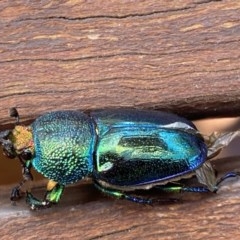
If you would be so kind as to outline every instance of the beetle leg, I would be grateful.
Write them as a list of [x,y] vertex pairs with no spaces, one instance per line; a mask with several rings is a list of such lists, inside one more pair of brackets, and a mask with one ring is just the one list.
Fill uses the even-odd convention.
[[32,210],[35,210],[48,208],[52,206],[53,204],[57,204],[59,201],[62,195],[64,188],[64,186],[59,184],[55,182],[50,180],[47,186],[47,191],[45,195],[44,200],[42,201],[36,198],[29,192],[27,192],[26,201],[29,205]]
[[240,172],[236,172],[238,171],[234,172],[229,172],[227,173],[219,179],[216,183],[211,185],[212,187],[212,189],[208,189],[208,187],[204,187],[202,186],[196,187],[192,186],[188,187],[184,186],[171,184],[167,185],[159,186],[155,186],[155,188],[157,188],[163,191],[168,192],[212,192],[216,193],[218,190],[218,186],[224,181],[229,178],[236,177],[240,176]]
[[21,191],[21,187],[25,184],[26,180],[25,179],[21,181],[17,186],[13,188],[10,196],[10,200],[14,203],[16,201],[20,198],[21,198],[22,194]]
[[153,187],[156,188],[162,191],[172,193],[190,192],[194,192],[198,193],[205,192],[211,192],[207,187],[201,186],[188,186],[190,187],[174,184],[168,184],[170,185],[157,186]]
[[234,177],[240,176],[240,172],[229,172],[227,173],[218,180],[216,185],[218,186],[219,185],[224,181],[229,178]]
[[20,160],[22,167],[22,171],[23,179],[17,186],[13,188],[10,196],[10,200],[13,202],[17,201],[22,196],[21,191],[22,186],[28,181],[33,179],[32,175],[30,171],[31,167],[31,163],[30,161],[24,162]]
[[26,195],[26,203],[30,206],[31,210],[35,210],[47,208],[51,207],[51,202],[49,201],[45,201],[47,200],[42,201],[36,198],[29,192],[27,192]]
[[125,199],[129,201],[142,204],[146,204],[150,205],[157,202],[168,203],[170,202],[171,203],[179,201],[179,200],[174,198],[164,199],[156,199],[146,198],[138,196],[131,195],[126,193],[127,192],[115,190],[103,187],[99,183],[95,182],[94,183],[95,187],[105,194],[109,195],[110,196],[114,197],[118,199]]
[[125,192],[120,191],[107,188],[106,188],[102,186],[96,182],[94,182],[95,187],[99,190],[105,194],[106,194],[113,197],[120,199],[125,199],[133,202],[147,204],[152,204],[152,200],[150,199],[138,197],[126,194]]
[[45,197],[46,200],[51,202],[52,203],[58,203],[63,193],[65,187],[64,185],[60,185],[60,184],[54,181],[50,180],[48,183],[47,187],[47,191]]

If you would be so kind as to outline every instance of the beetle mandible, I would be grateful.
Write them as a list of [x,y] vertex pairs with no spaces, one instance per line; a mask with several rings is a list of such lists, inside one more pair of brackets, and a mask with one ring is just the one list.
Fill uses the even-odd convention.
[[[33,179],[31,172],[32,167],[49,179],[46,195],[43,200],[39,200],[27,191],[26,200],[31,209],[47,208],[59,202],[65,186],[81,180],[86,177],[91,177],[95,186],[104,193],[108,195],[129,200],[134,202],[150,204],[154,200],[135,196],[128,193],[138,189],[148,189],[157,187],[165,191],[182,192],[217,192],[219,184],[226,178],[238,175],[238,173],[229,173],[219,180],[216,179],[215,172],[208,160],[212,154],[208,154],[208,147],[202,136],[192,122],[184,118],[171,113],[157,111],[130,109],[114,109],[94,111],[88,114],[78,111],[57,111],[48,113],[39,117],[29,126],[19,125],[19,116],[16,109],[12,107],[10,115],[18,120],[13,130],[7,130],[0,133],[0,143],[2,144],[4,153],[10,158],[18,157],[21,163],[23,171],[23,179],[18,186],[13,189],[10,200],[16,201],[20,196],[20,189],[25,182]],[[175,184],[179,179],[191,177],[195,174],[202,185],[194,187]]]

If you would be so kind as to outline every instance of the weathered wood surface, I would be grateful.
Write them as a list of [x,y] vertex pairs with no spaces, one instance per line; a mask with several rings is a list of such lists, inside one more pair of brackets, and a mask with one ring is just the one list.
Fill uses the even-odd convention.
[[81,109],[88,110],[96,108],[128,106],[171,110],[193,118],[206,117],[220,115],[239,115],[240,105],[239,51],[240,41],[240,24],[239,20],[240,4],[239,0],[231,1],[197,1],[193,0],[181,1],[132,1],[50,1],[46,0],[38,1],[22,1],[0,1],[0,45],[1,49],[0,56],[1,65],[0,70],[1,87],[0,92],[0,124],[1,128],[10,121],[8,115],[8,109],[12,106],[17,106],[25,120],[32,119],[46,111],[57,109]]
[[[79,109],[88,110],[106,107],[130,107],[163,109],[173,111],[194,119],[215,116],[239,116],[240,110],[240,19],[240,4],[239,0],[213,1],[208,0],[166,1],[151,0],[147,1],[54,1],[49,0],[35,1],[7,1],[0,1],[0,129],[6,129],[11,121],[8,116],[8,108],[14,106],[18,107],[24,121],[32,120],[44,112],[56,109]],[[236,239],[240,237],[239,223],[240,201],[239,188],[240,182],[236,181],[223,187],[218,195],[186,195],[187,201],[170,205],[144,206],[123,201],[118,201],[104,197],[87,184],[69,189],[58,207],[39,213],[31,213],[21,200],[17,207],[10,206],[8,201],[9,187],[2,187],[0,198],[0,231],[2,239],[64,239],[68,238],[77,239]],[[227,161],[223,168],[232,167],[233,162]]]
[[[25,204],[23,199],[14,206],[8,201],[10,186],[0,188],[1,192],[0,205],[0,230],[2,239],[86,239],[91,240],[99,239],[103,240],[124,239],[148,239],[152,240],[159,239],[213,239],[239,239],[240,235],[239,223],[240,221],[240,193],[239,195],[240,183],[235,179],[223,185],[218,194],[184,194],[180,195],[181,202],[170,204],[156,204],[152,206],[147,206],[105,197],[89,184],[82,184],[67,189],[59,205],[51,209],[38,212],[31,212]],[[229,166],[240,168],[239,158],[234,158],[216,162],[218,169],[228,170]],[[35,190],[38,196],[42,196],[44,192],[43,189]]]

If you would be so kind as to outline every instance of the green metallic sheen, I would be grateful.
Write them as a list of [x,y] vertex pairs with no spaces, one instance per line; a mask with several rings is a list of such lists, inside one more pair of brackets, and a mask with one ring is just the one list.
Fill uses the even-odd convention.
[[105,182],[109,186],[113,185],[114,187],[121,186],[129,187],[153,184],[157,184],[160,182],[173,181],[182,176],[189,174],[199,167],[205,160],[207,156],[207,148],[202,138],[192,123],[175,115],[159,112],[143,111],[129,110],[123,111],[119,110],[106,110],[92,113],[94,121],[95,121],[99,131],[96,152],[96,165],[94,169],[95,178],[99,181]]
[[72,183],[80,180],[84,177],[90,174],[93,170],[93,152],[96,139],[95,134],[95,129],[94,125],[84,113],[72,111],[60,111],[46,114],[36,119],[32,126],[35,146],[35,155],[32,161],[33,167],[39,172],[49,179],[53,180],[64,185]]
[[[21,188],[26,181],[33,179],[31,172],[32,167],[50,180],[43,200],[35,198],[28,190],[26,194],[26,201],[32,209],[48,208],[53,204],[58,203],[66,185],[76,182],[86,177],[90,177],[97,188],[105,194],[139,203],[151,204],[154,200],[133,195],[128,192],[140,189],[149,189],[153,187],[170,192],[178,192],[182,191],[191,192],[216,192],[221,181],[238,174],[227,175],[217,182],[215,172],[207,158],[207,145],[192,122],[173,114],[162,112],[131,109],[114,109],[94,111],[87,114],[79,111],[61,111],[51,112],[37,118],[30,127],[19,124],[19,115],[15,108],[14,115],[18,122],[12,131],[0,132],[0,141],[6,154],[9,158],[18,157],[22,166],[23,180],[13,189],[10,200],[15,201],[21,196]],[[189,177],[195,174],[202,185],[198,186],[184,186],[176,182],[181,179]]]

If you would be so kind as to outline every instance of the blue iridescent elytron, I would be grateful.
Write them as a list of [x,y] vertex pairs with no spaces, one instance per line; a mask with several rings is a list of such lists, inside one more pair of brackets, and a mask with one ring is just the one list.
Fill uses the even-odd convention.
[[[48,113],[39,117],[29,126],[22,126],[18,122],[13,130],[0,132],[0,138],[5,154],[9,157],[18,157],[23,167],[23,181],[12,191],[11,199],[16,201],[20,196],[20,187],[28,180],[32,180],[32,176],[30,171],[32,167],[50,180],[47,187],[47,192],[43,200],[36,199],[31,193],[27,191],[27,202],[32,209],[46,208],[59,201],[65,186],[91,176],[96,187],[106,194],[140,203],[152,203],[151,199],[132,195],[128,192],[140,189],[149,189],[156,186],[162,190],[171,191],[205,192],[216,191],[218,183],[215,178],[215,174],[207,158],[207,146],[202,137],[192,122],[171,113],[131,109],[96,110],[88,114],[78,111],[58,111]],[[197,171],[207,176],[200,186],[194,187],[183,186],[175,183],[182,178],[193,176]],[[14,116],[19,119],[17,111],[13,108]]]

